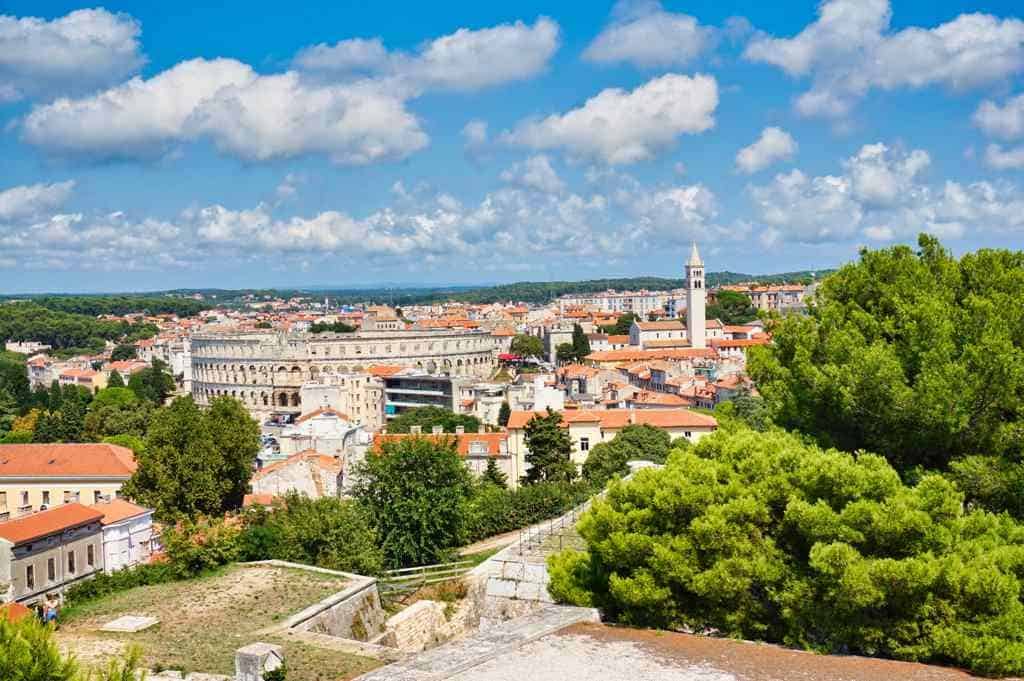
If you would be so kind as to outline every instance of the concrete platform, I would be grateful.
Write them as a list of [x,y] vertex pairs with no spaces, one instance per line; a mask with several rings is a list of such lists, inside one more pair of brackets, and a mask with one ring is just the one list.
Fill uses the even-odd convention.
[[116,633],[137,633],[159,624],[160,620],[153,617],[133,615],[124,615],[108,623],[101,628],[101,631]]

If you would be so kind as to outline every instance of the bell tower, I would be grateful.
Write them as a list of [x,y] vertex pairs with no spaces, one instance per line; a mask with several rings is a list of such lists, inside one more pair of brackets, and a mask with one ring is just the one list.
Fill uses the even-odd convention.
[[697,244],[693,242],[691,252],[685,266],[686,282],[687,322],[687,335],[692,348],[706,348],[706,298],[704,265],[697,248]]

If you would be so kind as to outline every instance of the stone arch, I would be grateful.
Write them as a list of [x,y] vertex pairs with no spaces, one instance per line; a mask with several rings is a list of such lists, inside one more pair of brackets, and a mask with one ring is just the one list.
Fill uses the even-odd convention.
[[300,407],[300,397],[298,392],[293,392],[291,395],[291,407]]

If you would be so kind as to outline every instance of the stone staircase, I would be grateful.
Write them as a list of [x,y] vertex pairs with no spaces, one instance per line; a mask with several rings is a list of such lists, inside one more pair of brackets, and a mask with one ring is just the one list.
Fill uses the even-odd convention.
[[357,681],[441,681],[573,624],[584,622],[599,622],[599,615],[595,609],[547,605],[527,615],[482,629],[470,636],[454,641],[360,676]]

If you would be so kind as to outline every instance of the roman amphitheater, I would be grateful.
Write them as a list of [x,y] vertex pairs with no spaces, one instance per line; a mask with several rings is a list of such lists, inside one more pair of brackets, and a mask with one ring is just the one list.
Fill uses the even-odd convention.
[[323,376],[340,373],[358,373],[373,365],[395,365],[423,370],[428,373],[487,378],[494,368],[495,346],[493,337],[486,332],[471,330],[438,330],[418,331],[402,330],[398,331],[358,331],[353,333],[289,334],[268,331],[194,335],[191,340],[192,394],[198,404],[207,404],[214,396],[227,395],[238,398],[255,414],[278,412],[298,413],[302,410],[299,392],[303,383],[317,381]]

